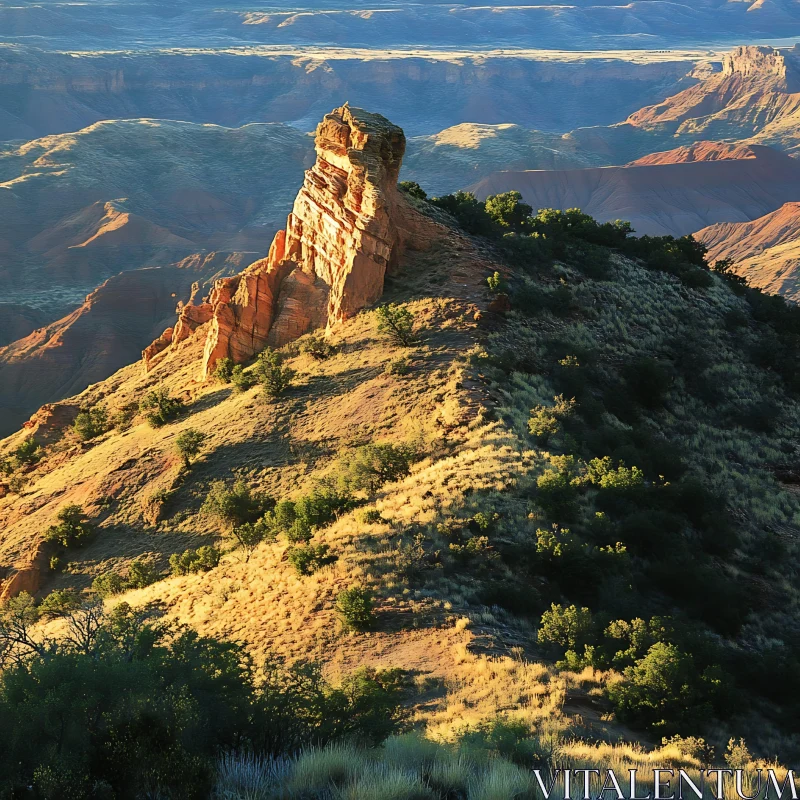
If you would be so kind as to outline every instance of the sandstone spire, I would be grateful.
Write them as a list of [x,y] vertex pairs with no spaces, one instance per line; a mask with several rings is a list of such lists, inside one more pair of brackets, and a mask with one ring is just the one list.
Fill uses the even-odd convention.
[[202,378],[208,377],[218,359],[228,356],[238,363],[247,360],[268,345],[279,346],[317,327],[329,326],[352,315],[381,298],[386,271],[397,262],[405,242],[409,216],[415,214],[397,191],[397,180],[405,148],[404,132],[380,115],[344,105],[326,116],[316,131],[316,164],[307,172],[284,231],[277,233],[267,258],[255,263],[237,277],[218,280],[209,299],[214,312],[208,329],[202,367]]

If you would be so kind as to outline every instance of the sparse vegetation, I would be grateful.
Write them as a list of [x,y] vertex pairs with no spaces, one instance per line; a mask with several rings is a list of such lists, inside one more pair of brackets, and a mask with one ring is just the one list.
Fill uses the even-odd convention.
[[417,340],[414,331],[414,316],[408,308],[391,303],[377,307],[375,312],[378,322],[378,331],[388,337],[390,341],[396,345],[405,347],[410,346]]
[[276,399],[287,390],[295,376],[295,371],[285,365],[282,354],[269,348],[267,348],[259,354],[255,370],[259,381],[263,388],[264,395],[269,399]]
[[198,430],[190,428],[180,433],[175,441],[175,446],[176,450],[183,460],[186,470],[191,468],[192,459],[196,458],[200,451],[202,446],[206,439],[206,434]]
[[336,609],[344,630],[363,631],[371,627],[374,621],[373,600],[373,595],[367,588],[356,586],[340,591],[336,599]]
[[172,397],[166,388],[162,387],[151,391],[140,401],[139,409],[150,426],[155,428],[160,427],[176,419],[184,410],[184,404],[180,399]]

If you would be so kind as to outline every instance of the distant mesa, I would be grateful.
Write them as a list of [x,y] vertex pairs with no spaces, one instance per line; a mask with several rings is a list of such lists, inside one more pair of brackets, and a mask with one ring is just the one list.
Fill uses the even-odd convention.
[[479,198],[513,190],[521,192],[525,201],[535,208],[580,208],[600,221],[629,220],[638,234],[683,236],[718,222],[746,222],[775,210],[785,203],[800,199],[800,161],[770,148],[756,145],[740,146],[709,142],[701,143],[645,157],[625,166],[551,171],[497,172],[470,187]]

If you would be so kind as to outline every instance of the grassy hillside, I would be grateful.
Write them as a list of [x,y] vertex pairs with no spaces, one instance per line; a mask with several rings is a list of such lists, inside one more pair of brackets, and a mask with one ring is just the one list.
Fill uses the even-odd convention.
[[[327,797],[332,781],[344,797],[528,797],[521,767],[564,760],[697,766],[713,760],[750,764],[754,758],[728,739],[744,736],[756,757],[791,760],[799,749],[791,727],[797,708],[797,591],[792,579],[800,511],[797,471],[798,316],[794,309],[708,267],[694,240],[629,239],[625,225],[599,225],[578,213],[531,213],[512,195],[479,203],[464,194],[428,202],[419,187],[407,186],[412,202],[452,227],[437,246],[409,257],[384,294],[389,312],[366,311],[341,326],[327,342],[309,336],[210,386],[196,383],[201,340],[192,340],[147,375],[135,364],[76,398],[86,412],[79,427],[38,451],[22,432],[2,442],[9,488],[0,501],[0,563],[9,575],[25,563],[65,507],[80,506],[41,546],[39,558],[52,566],[38,592],[38,611],[24,597],[7,606],[0,637],[22,621],[33,637],[62,637],[61,651],[75,654],[75,602],[103,595],[106,609],[84,650],[158,665],[162,647],[189,670],[178,682],[195,704],[193,726],[209,712],[203,649],[158,626],[179,621],[213,640],[237,641],[245,671],[217,690],[231,709],[231,685],[244,685],[229,726],[175,753],[176,763],[212,762],[218,747],[278,753],[299,743],[323,745],[350,734],[373,744],[405,724],[448,746],[394,737],[355,773],[336,744],[301,761],[250,764],[263,790],[244,793],[246,762],[227,762],[218,786],[226,797],[269,797],[277,785],[291,785],[296,796]],[[330,686],[338,686],[362,711],[328,709],[291,741],[271,740],[259,711],[271,697],[260,676],[264,662],[318,661]],[[165,423],[152,427],[138,402],[159,388],[184,405],[161,404]],[[151,634],[164,645],[131,650],[120,630]],[[287,708],[306,708],[307,695],[283,673]],[[110,610],[121,600],[151,615],[123,624]],[[11,708],[9,681],[21,670],[6,647],[7,672],[0,702]],[[196,449],[176,450],[176,440],[188,430],[199,432]],[[405,346],[388,335],[387,316],[400,327]],[[111,758],[104,739],[90,751]],[[663,737],[677,736],[665,750],[654,750]],[[338,698],[335,688],[321,688],[319,697]]]

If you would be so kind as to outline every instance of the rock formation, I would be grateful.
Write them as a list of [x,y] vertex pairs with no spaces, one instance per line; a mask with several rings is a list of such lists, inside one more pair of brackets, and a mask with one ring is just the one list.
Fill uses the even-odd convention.
[[207,379],[219,358],[228,357],[240,364],[268,346],[278,347],[315,328],[329,327],[377,301],[382,296],[385,274],[397,264],[405,247],[414,239],[414,247],[425,246],[433,226],[408,204],[396,187],[405,147],[404,132],[381,116],[345,105],[328,114],[318,127],[316,137],[317,161],[307,173],[285,228],[276,234],[267,258],[255,263],[239,275],[217,280],[206,304],[184,307],[178,324],[145,351],[145,364],[170,344],[188,336],[209,318],[200,378]]

